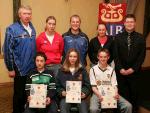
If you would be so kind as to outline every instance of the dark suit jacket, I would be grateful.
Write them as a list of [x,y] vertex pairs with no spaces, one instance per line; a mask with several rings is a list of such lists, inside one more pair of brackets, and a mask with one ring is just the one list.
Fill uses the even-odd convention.
[[115,57],[116,71],[118,71],[123,68],[125,69],[132,68],[136,73],[139,70],[145,58],[146,50],[146,45],[145,40],[141,34],[134,31],[131,34],[131,41],[130,52],[128,49],[128,45],[127,40],[128,34],[126,31],[122,33],[117,35],[115,39],[114,48]]

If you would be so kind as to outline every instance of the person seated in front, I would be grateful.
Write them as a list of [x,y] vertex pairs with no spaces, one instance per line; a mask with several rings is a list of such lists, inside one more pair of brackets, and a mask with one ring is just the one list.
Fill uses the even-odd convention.
[[102,87],[104,87],[103,81],[109,81],[110,85],[115,87],[115,93],[114,97],[117,101],[118,106],[121,113],[132,113],[132,105],[126,100],[121,96],[118,93],[117,83],[116,76],[114,69],[108,65],[107,61],[109,60],[110,54],[108,50],[103,48],[104,49],[100,49],[98,52],[97,59],[98,57],[98,64],[94,66],[90,69],[90,81],[92,88],[93,93],[91,98],[90,101],[90,113],[99,113],[101,110],[101,103],[103,100],[103,98],[98,89],[98,85]]
[[[45,68],[45,63],[47,58],[45,54],[42,52],[38,52],[36,55],[35,59],[36,69],[32,70],[29,74],[27,78],[26,84],[27,100],[28,101],[26,105],[26,109],[25,109],[24,113],[35,113],[39,112],[46,113],[57,113],[57,109],[58,109],[55,101],[56,91],[55,81],[55,77],[54,77],[53,73]],[[46,104],[46,108],[31,108],[30,109],[29,104],[31,100],[32,99],[30,95],[31,87],[32,84],[42,84],[47,85],[47,89]]]
[[56,88],[57,92],[61,99],[60,100],[60,113],[70,113],[71,104],[72,105],[75,103],[66,103],[66,82],[69,81],[81,81],[81,94],[79,94],[81,97],[81,103],[78,103],[76,104],[79,111],[79,113],[88,113],[88,104],[86,100],[86,99],[90,93],[91,92],[91,88],[90,83],[87,72],[86,72],[85,68],[83,68],[80,62],[79,52],[75,49],[71,48],[72,49],[69,49],[66,55],[66,58],[61,69],[58,72],[58,74],[56,78]]

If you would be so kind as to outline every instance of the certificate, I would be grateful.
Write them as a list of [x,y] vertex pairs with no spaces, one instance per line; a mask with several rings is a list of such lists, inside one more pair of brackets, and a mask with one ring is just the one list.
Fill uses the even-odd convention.
[[115,94],[116,90],[115,92],[115,86],[107,85],[102,85],[98,86],[98,89],[103,99],[103,101],[101,103],[101,108],[117,108],[117,101],[114,97],[116,93]]
[[41,84],[31,84],[30,95],[31,99],[29,103],[29,107],[32,108],[46,108],[46,101],[47,89],[47,85]]
[[66,103],[81,103],[81,81],[66,81]]

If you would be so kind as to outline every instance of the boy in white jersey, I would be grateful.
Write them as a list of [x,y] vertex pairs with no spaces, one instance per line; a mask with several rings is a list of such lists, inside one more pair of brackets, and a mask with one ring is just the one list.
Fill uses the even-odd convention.
[[97,85],[101,85],[101,88],[103,83],[103,82],[108,81],[110,81],[111,85],[116,87],[116,91],[115,94],[117,94],[113,97],[117,100],[118,107],[121,113],[132,113],[132,105],[126,100],[118,94],[117,84],[116,75],[114,69],[108,65],[107,61],[109,60],[110,55],[108,50],[106,49],[100,49],[97,56],[98,60],[99,60],[97,65],[93,66],[90,70],[90,81],[92,88],[93,94],[90,100],[90,112],[93,113],[99,113],[100,110],[101,112],[101,103],[103,100],[102,96],[99,92],[97,86]]

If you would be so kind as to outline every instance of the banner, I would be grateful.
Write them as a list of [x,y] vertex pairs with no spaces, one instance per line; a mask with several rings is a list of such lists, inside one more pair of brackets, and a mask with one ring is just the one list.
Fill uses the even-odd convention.
[[105,4],[107,3],[100,3],[99,6],[99,14],[98,23],[105,23],[107,28],[107,35],[112,36],[114,36],[119,33],[122,32],[123,28],[123,25],[124,17],[126,14],[126,5],[127,7],[126,3],[121,4],[111,3]]

